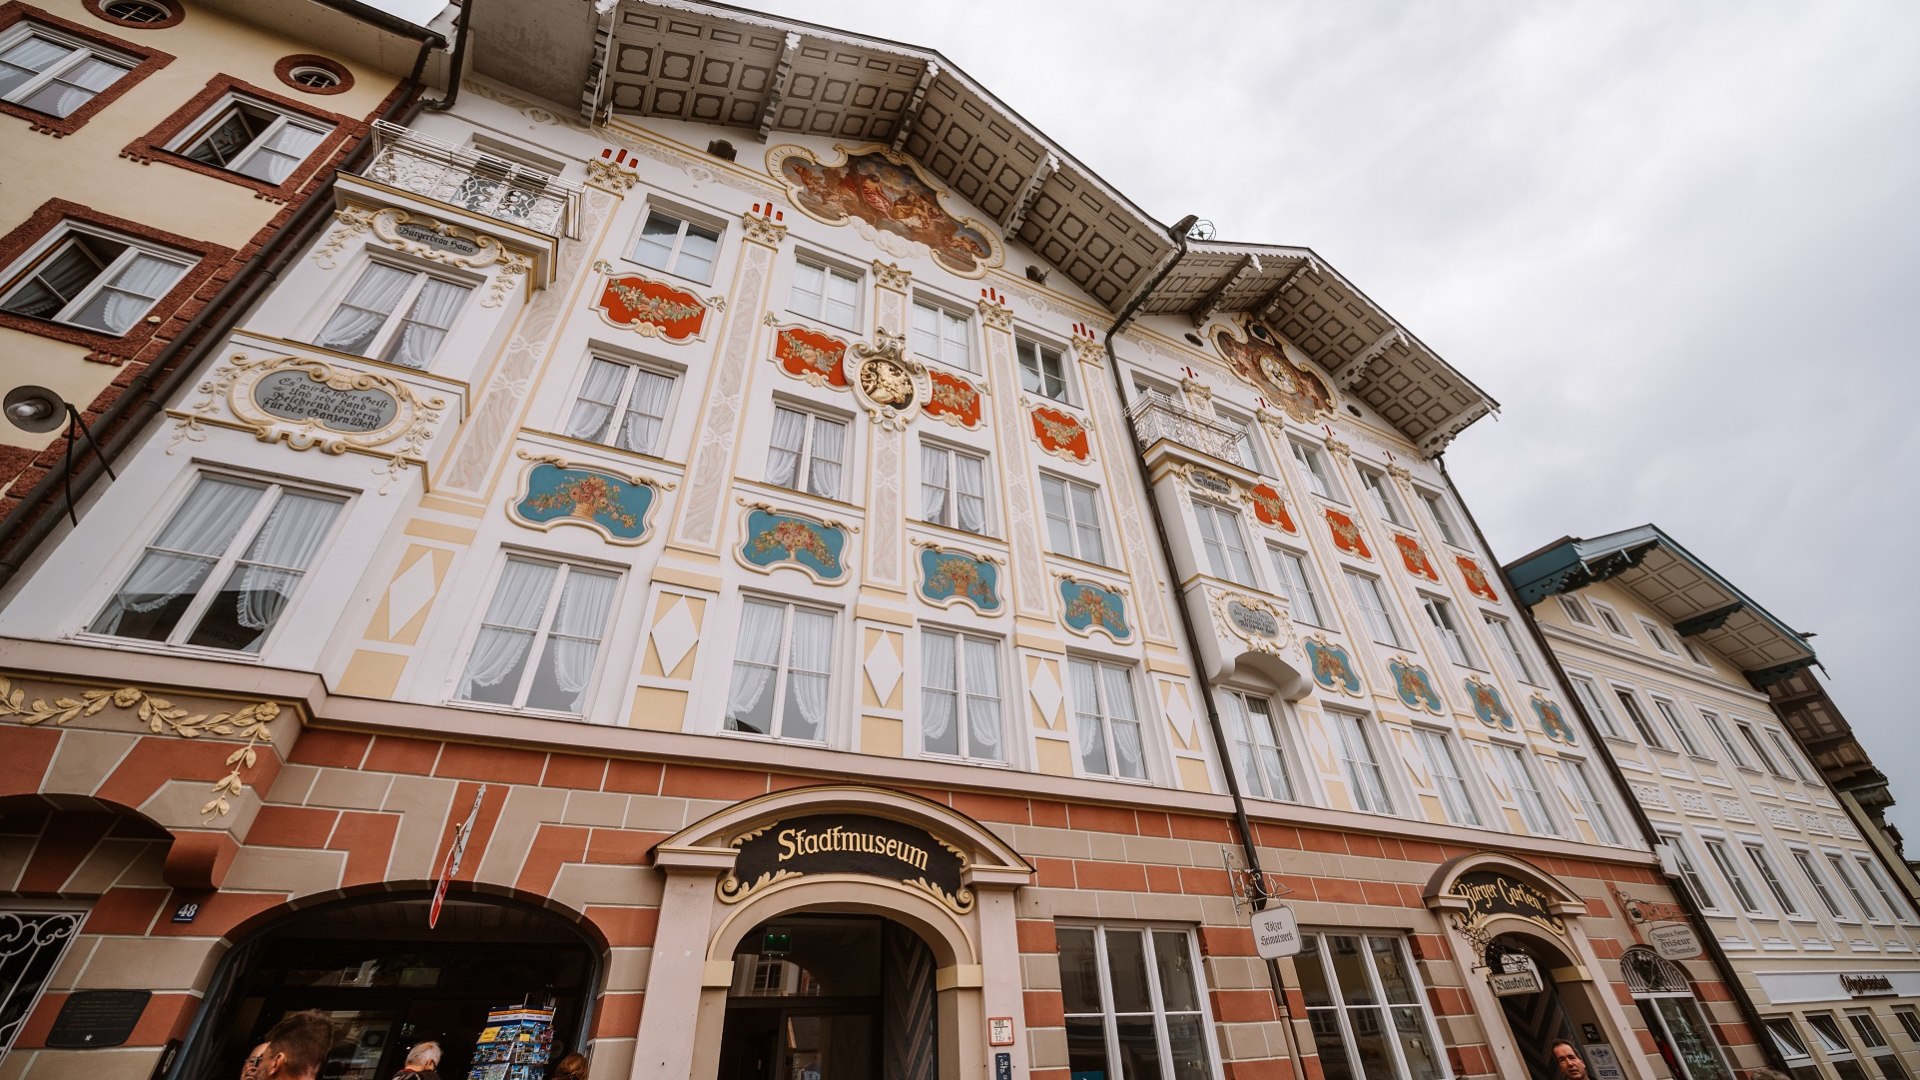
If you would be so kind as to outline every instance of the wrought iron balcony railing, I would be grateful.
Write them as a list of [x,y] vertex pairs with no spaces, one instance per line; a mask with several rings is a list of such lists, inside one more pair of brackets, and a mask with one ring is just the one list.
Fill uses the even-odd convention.
[[452,147],[395,124],[377,120],[374,125],[375,154],[360,175],[369,180],[554,237],[574,237],[580,188],[555,176],[468,148]]
[[1238,464],[1244,460],[1241,448],[1246,433],[1185,408],[1164,393],[1148,392],[1130,411],[1139,447],[1143,452],[1163,439],[1226,462]]

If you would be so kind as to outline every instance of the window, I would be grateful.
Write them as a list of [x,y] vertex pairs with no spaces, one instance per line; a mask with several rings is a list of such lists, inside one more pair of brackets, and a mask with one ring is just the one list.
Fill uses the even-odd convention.
[[1505,619],[1491,615],[1484,615],[1484,619],[1497,645],[1510,668],[1520,681],[1532,685],[1540,685],[1539,679],[1525,651],[1520,644],[1513,630],[1512,624]]
[[439,350],[470,290],[470,286],[444,280],[427,273],[371,262],[316,337],[315,345],[417,369],[427,368]]
[[1787,775],[1773,758],[1771,754],[1761,742],[1755,729],[1750,723],[1743,721],[1736,721],[1736,725],[1745,741],[1752,750],[1755,756],[1768,772],[1781,779],[1788,779]]
[[658,209],[650,209],[631,254],[635,262],[702,283],[711,282],[721,234],[718,228],[693,222]]
[[1303,933],[1303,947],[1295,962],[1322,1071],[1329,1080],[1360,1078],[1371,1080],[1427,1080],[1448,1075],[1444,1052],[1403,939],[1396,935],[1356,935]]
[[1577,596],[1560,595],[1557,599],[1571,622],[1584,626],[1592,627],[1594,623],[1585,606]]
[[1804,783],[1815,783],[1815,778],[1802,762],[1800,757],[1788,743],[1782,732],[1776,729],[1769,728],[1766,732],[1769,740],[1778,752],[1781,760],[1785,762],[1797,779]]
[[276,185],[284,182],[333,130],[332,125],[294,115],[251,98],[230,94],[167,147],[190,160]]
[[1798,899],[1779,874],[1763,844],[1753,841],[1743,841],[1742,845],[1757,874],[1773,896],[1784,913],[1791,916],[1802,916],[1804,912]]
[[1750,767],[1748,760],[1736,741],[1732,737],[1720,716],[1712,712],[1703,710],[1699,713],[1712,734],[1734,764],[1742,768]]
[[1304,472],[1309,487],[1313,493],[1327,499],[1338,501],[1332,476],[1332,470],[1324,451],[1320,447],[1297,441],[1290,440],[1289,444],[1294,458]]
[[1057,350],[1023,338],[1016,341],[1022,390],[1061,402],[1069,400],[1064,366],[1061,353]]
[[165,22],[174,18],[174,14],[162,5],[151,0],[113,0],[103,6],[103,10],[106,16],[114,20],[134,25],[146,25]]
[[1542,792],[1526,759],[1525,753],[1519,748],[1501,745],[1496,749],[1528,832],[1536,835],[1555,836],[1562,835],[1555,826]]
[[1678,654],[1663,632],[1653,623],[1645,619],[1639,619],[1639,623],[1647,636],[1660,651],[1672,655]]
[[1238,514],[1207,500],[1193,499],[1192,504],[1211,574],[1248,587],[1254,586],[1254,574]]
[[306,64],[292,67],[285,76],[286,81],[310,90],[324,91],[341,86],[342,80],[338,73],[316,64]]
[[1398,648],[1404,648],[1397,624],[1390,613],[1378,579],[1350,570],[1344,570],[1350,589],[1375,641]]
[[1675,869],[1697,907],[1706,911],[1718,911],[1720,907],[1716,893],[1712,890],[1685,842],[1678,833],[1661,833],[1661,839],[1671,853]]
[[202,475],[88,629],[90,633],[256,654],[294,596],[310,564],[327,538],[344,499],[270,483]]
[[1382,474],[1362,466],[1358,471],[1362,486],[1374,508],[1382,519],[1403,528],[1409,528],[1406,515],[1399,502],[1397,494],[1393,491],[1391,482]]
[[1049,549],[1055,553],[1105,565],[1105,559],[1096,489],[1092,486],[1049,475],[1041,475],[1043,505],[1048,527]]
[[1382,814],[1394,814],[1393,805],[1366,718],[1355,714],[1334,711],[1329,713],[1329,721],[1336,730],[1339,745],[1338,750],[1351,791],[1354,808],[1361,811]]
[[458,699],[578,715],[582,713],[618,583],[618,575],[571,564],[509,556],[482,621],[456,695]]
[[594,357],[563,433],[572,437],[640,453],[655,453],[659,449],[674,385],[674,378],[635,364]]
[[1611,609],[1596,602],[1592,605],[1609,632],[1617,636],[1630,639],[1631,636],[1615,612]]
[[1419,728],[1414,732],[1448,820],[1455,824],[1481,827],[1482,821],[1467,786],[1451,741],[1445,733],[1425,728]]
[[1645,715],[1632,691],[1621,687],[1615,687],[1615,693],[1618,700],[1633,726],[1647,744],[1655,748],[1666,749],[1666,745],[1658,736]]
[[1663,717],[1687,754],[1697,757],[1704,756],[1702,751],[1690,728],[1684,721],[1677,708],[1672,702],[1659,698],[1653,698],[1654,705]]
[[1681,644],[1687,656],[1698,666],[1711,668],[1711,664],[1703,653],[1690,641],[1683,638]]
[[1291,801],[1296,798],[1269,701],[1262,697],[1226,692],[1220,696],[1227,729],[1235,747],[1235,764],[1243,791],[1252,797]]
[[1675,1075],[1690,1080],[1733,1080],[1734,1075],[1699,1004],[1685,989],[1684,973],[1668,962],[1660,961],[1672,968],[1672,974],[1662,978],[1662,985],[1671,985],[1674,992],[1643,991],[1632,994],[1652,1036],[1659,1054],[1671,1064]]
[[784,406],[776,406],[765,477],[768,483],[832,499],[840,496],[847,429],[845,421]]
[[988,638],[928,629],[921,633],[923,684],[921,724],[925,752],[1004,762],[1005,754],[1001,715],[1001,681],[998,642]]
[[1920,1045],[1920,1015],[1911,1008],[1896,1008],[1893,1013],[1909,1039]]
[[55,117],[66,117],[127,74],[136,64],[131,59],[111,53],[91,44],[24,21],[0,36],[0,100]]
[[855,330],[859,308],[860,276],[835,268],[800,259],[795,265],[794,276],[789,299],[789,309],[847,330]]
[[824,742],[836,618],[832,613],[794,604],[750,599],[744,602],[735,661],[725,709],[725,730],[810,742]]
[[1445,650],[1454,663],[1466,667],[1478,669],[1480,665],[1471,643],[1463,633],[1448,602],[1441,598],[1427,594],[1421,594],[1421,602],[1432,624],[1441,637]]
[[1602,844],[1620,844],[1619,833],[1607,808],[1600,798],[1584,762],[1563,759],[1562,763],[1581,808]]
[[1887,1041],[1870,1012],[1848,1012],[1847,1019],[1874,1060],[1882,1076],[1888,1080],[1906,1080],[1907,1074],[1899,1062],[1895,1051]]
[[1850,915],[1818,869],[1817,862],[1810,851],[1796,848],[1789,851],[1822,904],[1835,919],[1850,919]]
[[1735,901],[1741,909],[1751,915],[1760,915],[1765,913],[1752,888],[1727,848],[1725,841],[1717,838],[1704,838],[1703,844],[1709,856],[1730,888]]
[[1228,456],[1228,460],[1254,473],[1262,473],[1262,461],[1251,423],[1248,419],[1216,408],[1215,414],[1217,422],[1235,433],[1235,439]]
[[1211,1020],[1189,931],[1136,926],[1060,925],[1057,933],[1069,1070],[1075,1075],[1117,1080],[1207,1080],[1216,1076],[1211,1038]]
[[916,299],[913,304],[911,332],[911,348],[915,354],[950,366],[977,373],[977,362],[971,348],[971,323],[967,317],[926,301]]
[[1301,554],[1269,545],[1268,552],[1274,568],[1275,578],[1280,584],[1282,593],[1288,601],[1291,614],[1294,619],[1315,626],[1328,626],[1317,591],[1312,571]]
[[1418,489],[1419,497],[1427,508],[1430,516],[1443,542],[1454,547],[1464,547],[1463,531],[1455,520],[1451,510],[1444,497],[1436,492]]
[[1788,1067],[1791,1080],[1820,1080],[1820,1071],[1790,1017],[1766,1019],[1765,1024],[1773,1043]]
[[1088,774],[1144,780],[1147,775],[1140,722],[1137,717],[1131,670],[1125,666],[1070,657],[1069,665],[1082,770]]
[[8,943],[8,950],[0,956],[0,1058],[4,1056],[21,1029],[32,1014],[42,992],[78,933],[87,913],[82,911],[35,910],[0,910],[0,940]]
[[1868,1080],[1867,1075],[1859,1064],[1836,1019],[1830,1014],[1808,1014],[1806,1019],[1817,1040],[1828,1057],[1830,1065],[1840,1080]]
[[4,282],[0,309],[8,313],[81,327],[117,336],[128,333],[180,279],[197,260],[192,255],[145,245],[118,235],[68,221],[53,230],[50,243],[36,244],[37,252],[14,266]]
[[1881,867],[1869,854],[1856,854],[1855,859],[1865,879],[1885,906],[1890,916],[1904,922],[1911,921],[1908,907],[1896,898],[1891,884]]
[[1589,717],[1604,737],[1621,738],[1620,733],[1610,714],[1606,710],[1595,686],[1590,680],[1575,676],[1569,678],[1575,694],[1579,699]]
[[923,520],[978,534],[987,532],[986,473],[984,457],[922,441],[921,445]]

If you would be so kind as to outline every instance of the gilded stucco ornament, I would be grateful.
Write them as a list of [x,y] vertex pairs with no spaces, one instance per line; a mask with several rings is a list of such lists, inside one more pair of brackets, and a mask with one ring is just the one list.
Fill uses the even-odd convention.
[[500,306],[532,266],[530,257],[510,250],[497,239],[472,230],[396,208],[374,210],[358,207],[344,207],[335,213],[340,223],[315,254],[316,263],[324,269],[335,269],[338,257],[352,237],[368,230],[389,247],[428,261],[469,270],[479,270],[499,265],[480,306],[490,308]]
[[994,330],[1011,331],[1013,327],[1013,313],[1011,307],[983,297],[977,304],[977,309],[987,327]]
[[926,366],[906,353],[906,337],[877,330],[875,343],[854,343],[848,363],[852,366],[851,388],[856,399],[874,422],[888,431],[902,431],[924,406],[931,394]]
[[638,175],[633,170],[611,160],[598,158],[586,161],[587,182],[603,187],[615,194],[623,196],[638,182]]
[[900,267],[895,263],[875,258],[871,265],[876,284],[881,287],[904,292],[909,290],[912,276],[911,272]]
[[784,241],[788,232],[787,227],[776,220],[770,203],[764,207],[756,203],[752,209],[743,213],[740,218],[744,235],[747,239],[778,249]]
[[1237,638],[1252,650],[1274,656],[1288,656],[1295,639],[1291,629],[1292,621],[1288,612],[1265,599],[1246,594],[1216,589],[1208,589],[1208,602],[1218,636]]

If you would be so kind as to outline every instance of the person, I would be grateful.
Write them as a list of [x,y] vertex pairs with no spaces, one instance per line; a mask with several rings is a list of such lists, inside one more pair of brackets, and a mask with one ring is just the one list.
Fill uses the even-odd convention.
[[578,1052],[571,1052],[562,1057],[549,1075],[548,1080],[588,1080],[588,1059]]
[[269,1044],[263,1041],[255,1046],[249,1053],[243,1065],[240,1076],[240,1080],[259,1080],[260,1068],[264,1061],[269,1049]]
[[416,1044],[409,1050],[402,1070],[392,1080],[440,1080],[437,1067],[442,1058],[442,1050],[440,1044],[433,1040],[426,1040]]
[[332,1049],[334,1038],[333,1024],[326,1014],[315,1009],[289,1014],[266,1032],[264,1057],[253,1075],[254,1080],[315,1080]]
[[1588,1073],[1587,1067],[1576,1046],[1570,1040],[1554,1040],[1549,1047],[1550,1055],[1559,1076],[1566,1080],[1586,1080]]

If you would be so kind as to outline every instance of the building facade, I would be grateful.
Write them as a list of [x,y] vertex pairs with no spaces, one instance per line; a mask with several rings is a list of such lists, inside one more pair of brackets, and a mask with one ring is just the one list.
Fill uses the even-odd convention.
[[[1190,221],[1162,226],[934,52],[713,6],[550,2],[474,9],[456,105],[374,128],[374,150],[333,184],[334,214],[128,455],[76,528],[59,528],[0,599],[10,917],[43,929],[0,1076],[224,1076],[284,1011],[327,1008],[343,1034],[331,1073],[381,1080],[414,1039],[442,1038],[448,1074],[495,1075],[481,1026],[503,1006],[549,1016],[553,1043],[590,1050],[597,1077],[930,1076],[1417,1077],[1547,1077],[1550,1040],[1571,1037],[1604,1075],[1729,1080],[1764,1054],[1709,960],[1654,960],[1635,906],[1676,900],[1436,457],[1494,403],[1308,248],[1216,242]],[[1300,948],[1268,971],[1248,918],[1272,898],[1292,909]]]
[[1653,525],[1596,538],[1562,540],[1510,564],[1509,575],[1570,680],[1583,707],[1660,840],[1663,859],[1737,971],[1778,1051],[1796,1078],[1908,1077],[1920,1063],[1920,919],[1900,879],[1906,867],[1891,858],[1771,707],[1772,687],[1787,679],[1811,680],[1816,656],[1803,638]]

